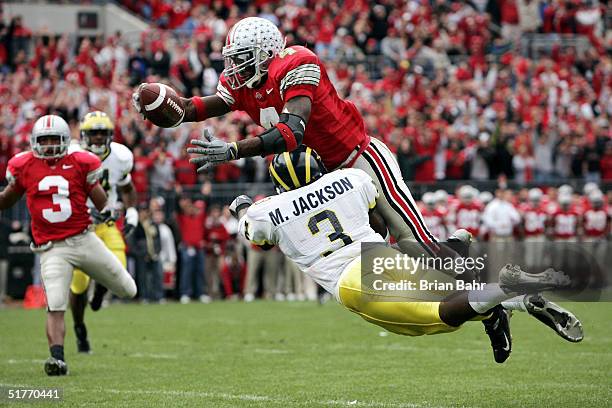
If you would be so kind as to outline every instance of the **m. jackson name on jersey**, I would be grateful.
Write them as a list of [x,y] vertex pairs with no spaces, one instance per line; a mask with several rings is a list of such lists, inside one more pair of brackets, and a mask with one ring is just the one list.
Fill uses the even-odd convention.
[[[300,196],[292,201],[293,208],[292,215],[297,217],[326,203],[354,188],[348,177],[344,177],[320,188]],[[274,226],[278,225],[289,220],[291,218],[282,213],[281,208],[278,208],[268,213],[270,219]]]

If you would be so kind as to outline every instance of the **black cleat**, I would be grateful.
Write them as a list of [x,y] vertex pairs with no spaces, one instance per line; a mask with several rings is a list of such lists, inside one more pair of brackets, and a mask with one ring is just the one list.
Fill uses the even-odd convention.
[[482,321],[486,332],[490,339],[495,361],[498,363],[504,363],[510,355],[512,348],[512,341],[510,332],[509,317],[509,313],[500,305],[499,305],[492,309],[492,316],[489,318]]
[[526,296],[524,300],[528,313],[536,318],[556,332],[562,338],[570,342],[579,342],[583,340],[584,334],[581,323],[575,315],[569,311],[554,303],[549,301],[539,294],[530,296]]
[[75,335],[77,343],[77,349],[79,353],[83,353],[90,354],[91,352],[91,348],[88,339],[87,330],[85,324],[81,325],[75,325],[74,330],[75,328]]
[[62,360],[55,359],[54,357],[49,357],[44,365],[44,369],[45,373],[49,376],[58,376],[67,375],[68,371],[67,364]]
[[104,297],[108,290],[107,288],[100,284],[96,282],[95,285],[94,294],[92,299],[90,303],[90,306],[93,311],[97,311],[101,308]]
[[451,248],[457,252],[461,257],[465,258],[469,257],[469,249],[473,239],[472,234],[468,231],[464,229],[457,229],[452,235],[448,237],[447,242]]

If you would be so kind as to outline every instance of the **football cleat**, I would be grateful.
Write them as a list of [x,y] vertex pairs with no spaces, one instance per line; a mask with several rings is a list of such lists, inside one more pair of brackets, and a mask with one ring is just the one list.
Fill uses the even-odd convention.
[[45,373],[49,376],[60,376],[68,374],[68,370],[67,365],[63,360],[59,360],[53,357],[49,357],[44,365],[44,369]]
[[452,249],[456,251],[461,257],[465,258],[469,256],[469,248],[471,244],[472,240],[472,234],[468,231],[464,229],[457,229],[453,234],[448,237],[447,242],[451,244]]
[[549,268],[543,272],[538,274],[532,274],[524,272],[518,265],[507,264],[500,270],[499,277],[499,284],[502,290],[507,293],[536,293],[546,290],[550,290],[568,287],[571,285],[571,280],[565,273]]
[[495,361],[498,363],[502,363],[506,361],[512,350],[512,343],[509,320],[511,313],[499,305],[492,309],[492,316],[482,321],[486,333],[489,337],[493,351]]
[[97,311],[101,308],[104,298],[105,294],[107,293],[108,289],[102,285],[96,282],[93,297],[90,303],[90,306],[93,311]]
[[579,342],[583,340],[584,336],[583,328],[581,323],[575,315],[569,311],[554,303],[549,301],[539,294],[527,296],[523,300],[529,314],[533,316],[552,329],[562,338],[570,342]]

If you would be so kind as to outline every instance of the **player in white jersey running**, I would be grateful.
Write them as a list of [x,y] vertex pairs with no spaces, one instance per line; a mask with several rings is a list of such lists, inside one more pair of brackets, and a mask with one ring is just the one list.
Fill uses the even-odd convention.
[[[72,151],[81,148],[93,153],[102,161],[100,184],[108,195],[107,208],[117,209],[119,192],[126,211],[123,233],[128,237],[134,230],[138,223],[138,213],[135,207],[137,199],[136,192],[131,179],[131,173],[133,165],[133,154],[126,146],[112,141],[114,133],[114,125],[106,113],[99,111],[93,111],[85,115],[80,125],[81,143],[70,147]],[[79,270],[75,270],[72,277],[70,300],[78,351],[86,354],[91,351],[84,319],[84,315],[87,301],[87,290],[89,286],[90,279],[88,275]],[[96,211],[89,200],[88,205],[93,216],[96,234],[119,260],[125,269],[127,264],[125,251],[126,247],[121,233],[115,224],[115,219],[103,222],[96,217]],[[104,295],[108,290],[97,282],[91,304],[92,310],[96,311],[100,308]]]
[[[551,270],[539,275],[527,274],[515,265],[506,265],[500,272],[500,284],[488,284],[481,290],[460,291],[440,302],[424,301],[368,301],[371,287],[364,287],[361,274],[362,244],[370,242],[384,244],[384,238],[370,226],[371,220],[378,219],[375,209],[379,194],[371,177],[360,169],[344,169],[325,174],[325,169],[318,155],[309,148],[301,147],[291,152],[276,155],[269,169],[279,195],[266,198],[255,203],[247,196],[238,196],[229,207],[239,220],[239,233],[251,242],[264,248],[278,245],[281,251],[342,304],[368,321],[394,333],[413,336],[451,332],[456,330],[467,320],[484,320],[493,347],[495,360],[501,363],[510,355],[511,343],[507,313],[495,314],[494,321],[487,322],[492,308],[527,311],[549,326],[565,339],[574,343],[583,339],[581,324],[572,313],[544,299],[537,291],[568,285],[569,278],[562,273]],[[400,273],[395,269],[385,269],[381,274],[399,282]],[[382,252],[392,257],[401,253],[395,249],[383,248]]]

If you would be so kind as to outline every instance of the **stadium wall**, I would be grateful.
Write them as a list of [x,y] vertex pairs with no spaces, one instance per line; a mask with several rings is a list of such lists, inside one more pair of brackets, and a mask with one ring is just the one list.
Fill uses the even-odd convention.
[[[110,3],[99,5],[52,4],[5,2],[3,6],[5,14],[9,16],[22,16],[25,26],[35,31],[47,31],[54,34],[73,34],[89,36],[100,35],[109,35],[118,31],[122,32],[131,31],[144,31],[150,26],[146,22],[124,10],[118,6]],[[94,21],[97,25],[93,26]]]

